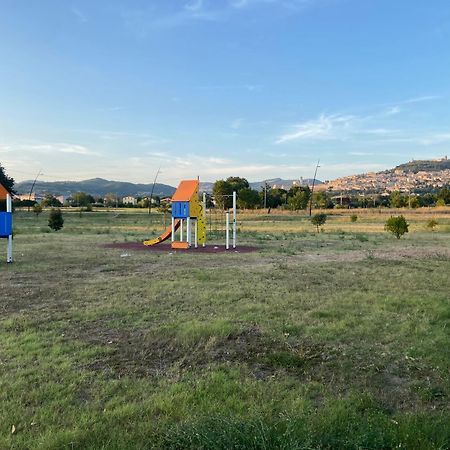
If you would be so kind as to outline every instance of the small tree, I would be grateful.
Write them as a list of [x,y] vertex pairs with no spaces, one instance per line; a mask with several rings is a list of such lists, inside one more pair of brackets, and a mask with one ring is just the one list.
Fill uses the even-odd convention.
[[36,202],[33,206],[33,212],[36,216],[37,217],[42,213],[43,209],[41,205],[37,203]]
[[398,240],[404,234],[408,232],[408,229],[409,225],[404,217],[405,216],[399,215],[401,216],[392,216],[386,221],[385,226],[385,230],[394,234],[397,238]]
[[430,220],[429,220],[427,224],[427,228],[428,228],[432,231],[434,231],[435,227],[439,224],[438,223],[436,220],[432,219]]
[[316,226],[317,227],[317,231],[319,234],[319,227],[325,224],[327,219],[327,215],[323,213],[319,213],[312,216],[311,220],[312,224]]
[[48,222],[48,226],[55,231],[57,231],[63,228],[64,220],[62,213],[60,209],[51,209]]
[[356,222],[358,218],[359,217],[355,214],[354,214],[350,216],[350,219],[352,223]]

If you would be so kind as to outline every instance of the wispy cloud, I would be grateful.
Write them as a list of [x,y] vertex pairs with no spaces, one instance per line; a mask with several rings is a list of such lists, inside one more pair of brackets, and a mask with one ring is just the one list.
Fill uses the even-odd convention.
[[84,23],[88,22],[88,19],[86,15],[79,9],[75,7],[72,7],[70,10],[73,15],[77,18],[79,22]]
[[308,121],[295,125],[292,131],[282,135],[276,140],[276,144],[279,144],[291,141],[314,139],[332,139],[337,137],[336,130],[349,128],[356,117],[351,115],[342,115],[338,114],[334,115],[329,115],[321,114],[318,119]]
[[390,116],[398,114],[401,112],[401,108],[398,106],[393,106],[389,108],[385,111],[385,115],[387,116]]
[[236,118],[231,122],[230,127],[231,129],[236,130],[240,129],[243,125],[244,123],[244,119],[242,118]]

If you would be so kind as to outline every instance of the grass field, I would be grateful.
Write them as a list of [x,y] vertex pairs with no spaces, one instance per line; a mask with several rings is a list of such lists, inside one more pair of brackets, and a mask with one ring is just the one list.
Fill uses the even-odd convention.
[[[85,213],[65,212],[64,230],[49,233],[46,211],[38,218],[25,211],[15,213],[15,264],[0,264],[0,449],[354,449],[367,448],[450,449],[450,210],[425,211],[403,211],[411,225],[409,233],[399,240],[383,231],[383,224],[391,211],[358,211],[358,220],[351,224],[349,211],[336,211],[330,215],[322,233],[317,234],[306,216],[295,214],[243,214],[239,216],[239,243],[258,246],[260,251],[248,254],[187,254],[107,249],[102,244],[140,240],[157,235],[163,227],[161,217],[133,210]],[[223,217],[213,214],[207,228],[214,241],[223,243]],[[435,232],[427,231],[426,222],[433,216],[439,223]]]

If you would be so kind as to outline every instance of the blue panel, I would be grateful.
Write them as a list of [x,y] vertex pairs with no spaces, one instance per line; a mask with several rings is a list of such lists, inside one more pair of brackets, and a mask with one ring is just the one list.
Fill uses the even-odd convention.
[[0,212],[0,237],[7,237],[11,235],[12,233],[12,213],[2,212]]
[[189,202],[172,202],[172,217],[177,218],[184,218],[182,219],[189,217]]

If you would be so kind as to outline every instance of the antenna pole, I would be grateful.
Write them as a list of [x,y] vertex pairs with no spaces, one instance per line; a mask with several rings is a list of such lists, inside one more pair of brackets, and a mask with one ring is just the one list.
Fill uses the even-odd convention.
[[151,214],[152,201],[153,195],[154,190],[157,178],[160,172],[160,166],[157,171],[154,179],[152,188],[149,201],[148,214]]
[[317,173],[317,171],[319,167],[320,159],[319,159],[316,166],[313,179],[312,187],[311,192],[311,196],[309,208],[309,215],[311,218],[312,212],[312,208],[313,196],[315,184]]

